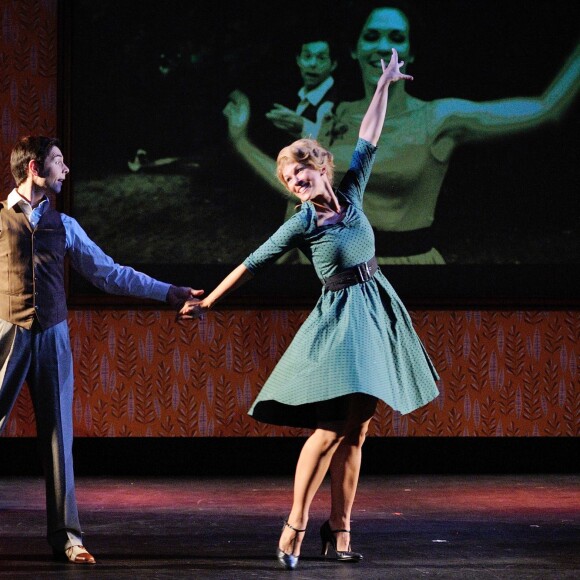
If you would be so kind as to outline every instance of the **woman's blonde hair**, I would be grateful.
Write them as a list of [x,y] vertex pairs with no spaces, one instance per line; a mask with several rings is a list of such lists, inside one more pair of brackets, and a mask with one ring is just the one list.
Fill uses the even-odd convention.
[[334,169],[334,164],[333,155],[315,140],[311,139],[299,139],[280,151],[277,158],[277,177],[285,187],[286,183],[283,174],[284,167],[289,163],[301,163],[318,170],[326,169],[326,174],[331,184],[333,183]]

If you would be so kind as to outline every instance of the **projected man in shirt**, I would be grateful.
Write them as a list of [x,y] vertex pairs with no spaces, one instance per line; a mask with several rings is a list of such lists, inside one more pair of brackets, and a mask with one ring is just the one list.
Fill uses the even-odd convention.
[[317,137],[324,118],[331,113],[336,99],[333,74],[338,62],[332,58],[330,42],[323,40],[315,40],[303,43],[296,60],[304,84],[298,92],[299,101],[294,111],[278,103],[265,115],[276,127],[285,131],[295,138],[305,137],[312,138]]

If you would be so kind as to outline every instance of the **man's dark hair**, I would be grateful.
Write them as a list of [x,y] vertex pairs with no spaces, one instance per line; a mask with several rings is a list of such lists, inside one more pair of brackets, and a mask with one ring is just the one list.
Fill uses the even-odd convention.
[[338,50],[334,38],[330,36],[324,36],[315,32],[308,35],[303,35],[300,40],[296,44],[296,54],[300,55],[301,52],[304,45],[316,42],[326,42],[329,48],[329,53],[331,61],[337,61],[337,56]]
[[12,149],[10,161],[11,171],[17,186],[26,180],[28,173],[28,165],[31,160],[35,160],[42,171],[47,157],[49,153],[54,146],[60,147],[60,143],[58,139],[41,136],[25,136],[20,139]]

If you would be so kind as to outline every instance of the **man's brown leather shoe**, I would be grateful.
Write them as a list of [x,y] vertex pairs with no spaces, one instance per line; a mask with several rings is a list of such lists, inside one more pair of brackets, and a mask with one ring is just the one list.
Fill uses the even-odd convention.
[[71,562],[77,564],[95,564],[96,562],[95,558],[90,554],[84,546],[80,545],[76,545],[65,549],[63,554],[63,552],[52,551],[56,559],[60,559]]

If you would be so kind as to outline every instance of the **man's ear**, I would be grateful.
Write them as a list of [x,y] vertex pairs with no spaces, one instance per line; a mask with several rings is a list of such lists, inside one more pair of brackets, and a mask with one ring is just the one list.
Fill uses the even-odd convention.
[[39,164],[37,160],[33,159],[29,161],[28,166],[28,174],[34,176],[32,177],[36,177],[39,176],[41,172],[40,169]]

